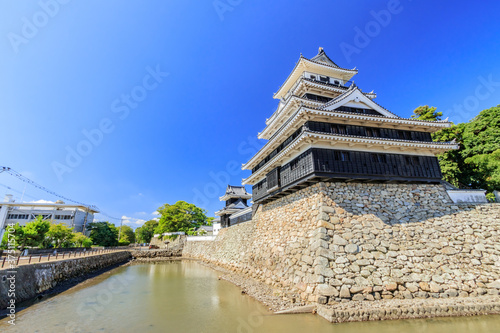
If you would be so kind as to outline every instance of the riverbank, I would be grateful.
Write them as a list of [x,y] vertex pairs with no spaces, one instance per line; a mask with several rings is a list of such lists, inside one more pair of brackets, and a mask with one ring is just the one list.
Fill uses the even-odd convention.
[[[131,256],[129,251],[124,251],[86,257],[20,266],[11,270],[5,269],[0,271],[0,310],[6,309],[9,304],[11,299],[15,300],[16,307],[21,306],[27,302],[45,296],[63,291],[81,282],[90,277],[96,276],[129,260]],[[13,276],[14,280],[9,278]]]
[[310,312],[315,313],[332,323],[391,320],[436,318],[441,317],[455,317],[500,314],[500,295],[490,295],[471,297],[434,298],[412,299],[386,299],[371,301],[351,301],[340,302],[328,305],[318,305],[313,310],[300,300],[300,294],[284,294],[278,289],[273,288],[264,283],[208,262],[198,261],[203,265],[211,268],[223,274],[219,278],[232,283],[241,288],[242,292],[257,300],[268,307],[272,312],[296,313],[296,310],[302,308]]
[[285,296],[278,290],[273,288],[266,284],[249,277],[228,270],[224,268],[211,263],[206,262],[199,260],[198,262],[203,265],[223,274],[218,278],[227,281],[241,288],[242,294],[246,294],[263,304],[271,311],[275,312],[279,311],[288,310],[294,307],[305,305],[304,303],[295,303],[294,300],[300,299],[299,295],[291,295]]

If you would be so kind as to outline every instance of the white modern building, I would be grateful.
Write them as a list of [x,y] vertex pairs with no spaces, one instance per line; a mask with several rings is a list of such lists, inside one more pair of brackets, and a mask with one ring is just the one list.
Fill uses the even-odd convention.
[[54,203],[22,203],[16,202],[12,199],[12,195],[7,194],[4,199],[4,202],[0,202],[0,237],[10,223],[24,225],[40,216],[45,220],[49,220],[55,223],[63,223],[72,228],[77,232],[82,232],[88,224],[93,222],[94,214],[100,212],[84,205],[66,204],[62,201],[58,201]]

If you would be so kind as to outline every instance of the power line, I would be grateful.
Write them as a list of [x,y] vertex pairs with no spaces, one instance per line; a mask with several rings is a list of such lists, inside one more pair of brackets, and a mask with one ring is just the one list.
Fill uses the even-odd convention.
[[[0,187],[1,186],[11,191],[17,192],[17,193],[22,195],[24,193],[11,187],[4,184],[0,183]],[[38,199],[30,195],[26,194],[24,194],[24,196],[32,198],[33,200],[37,200]]]
[[[50,194],[67,201],[87,207],[87,208],[99,211],[98,215],[99,214],[114,220],[123,220],[123,218],[119,218],[111,216],[104,212],[94,205],[90,205],[74,200],[50,190],[26,177],[14,170],[9,167],[0,166],[0,173],[5,172],[10,175],[17,178],[22,181]],[[131,220],[141,220],[143,219],[129,218],[124,219]],[[12,190],[9,186],[3,185],[5,187]]]
[[98,210],[97,206],[93,205],[89,205],[69,198],[61,195],[53,191],[52,191],[41,185],[24,176],[16,171],[8,167],[0,166],[0,173],[5,172],[10,175],[17,178],[22,181],[39,189],[57,197],[73,203],[87,207],[91,209]]

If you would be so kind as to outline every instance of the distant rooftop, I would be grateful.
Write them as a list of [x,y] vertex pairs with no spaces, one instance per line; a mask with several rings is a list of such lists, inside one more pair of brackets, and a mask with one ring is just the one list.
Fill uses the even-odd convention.
[[219,198],[220,200],[221,201],[225,201],[231,198],[251,199],[252,196],[246,190],[244,186],[236,186],[228,185],[226,189],[225,195]]

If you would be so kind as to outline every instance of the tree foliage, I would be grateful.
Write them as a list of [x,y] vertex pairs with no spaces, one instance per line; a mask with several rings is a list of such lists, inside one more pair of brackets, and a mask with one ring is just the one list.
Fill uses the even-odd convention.
[[92,240],[88,237],[83,234],[84,233],[79,232],[77,233],[75,233],[74,238],[74,240],[73,240],[76,247],[91,247],[92,245]]
[[[12,245],[18,249],[22,251],[27,247],[44,247],[46,235],[49,230],[51,223],[45,220],[39,215],[34,221],[28,222],[25,226],[21,226],[18,222],[13,227],[13,236],[12,238],[14,241]],[[1,248],[7,248],[7,242],[8,232],[6,231],[2,239]]]
[[2,238],[2,241],[1,246],[3,249],[7,249],[8,245],[12,246],[17,249],[23,251],[26,245],[26,237],[24,232],[24,228],[22,225],[21,227],[19,223],[16,223],[12,228],[12,229],[13,230],[9,232],[14,236],[11,236],[11,244],[8,244],[8,237],[9,231],[6,230]]
[[22,226],[18,223],[13,226],[11,232],[8,230],[4,233],[0,247],[4,249],[8,248],[8,233],[12,234],[11,239],[13,242],[11,246],[22,251],[26,248],[32,248],[37,247],[41,248],[60,247],[88,247],[92,246],[92,240],[80,232],[77,233],[73,232],[72,228],[63,223],[55,224],[50,221],[44,220],[40,215],[36,219]]
[[151,239],[155,233],[155,229],[158,225],[159,224],[158,220],[150,220],[146,222],[145,221],[144,225],[136,229],[135,233],[136,239],[137,242],[142,243],[150,243]]
[[118,245],[118,228],[116,228],[114,224],[107,222],[93,222],[88,225],[90,232],[90,238],[94,244],[101,246],[114,246]]
[[135,234],[133,230],[130,226],[126,225],[122,225],[119,229],[119,235],[120,237],[119,242],[124,244],[125,245],[132,244],[130,243],[135,243]]
[[23,228],[24,236],[26,241],[25,245],[32,247],[42,247],[42,245],[46,235],[50,229],[51,224],[50,221],[43,220],[42,216],[38,216],[35,220],[27,223]]
[[[500,105],[484,110],[472,120],[466,123],[461,123],[439,131],[432,135],[435,141],[451,141],[455,140],[459,145],[459,149],[446,152],[437,156],[439,161],[443,175],[443,179],[458,187],[467,187],[475,189],[484,189],[491,193],[493,190],[500,190]],[[428,115],[428,112],[416,111],[426,106],[415,109],[415,118],[422,119],[419,115]],[[437,115],[435,108],[428,108]]]
[[208,219],[206,215],[206,211],[192,204],[190,204],[184,201],[177,201],[174,205],[166,204],[156,210],[160,213],[160,219],[158,225],[155,229],[155,233],[175,232],[182,231],[188,234],[195,234],[194,230],[202,225],[206,225],[208,223]]
[[432,121],[441,120],[442,114],[443,116],[442,112],[436,112],[436,107],[430,107],[427,105],[423,106],[420,106],[416,108],[413,112],[414,114],[410,117],[422,120]]
[[69,247],[72,245],[75,235],[72,231],[72,229],[63,223],[57,224],[51,224],[49,229],[47,233],[47,237],[56,248],[65,247]]

